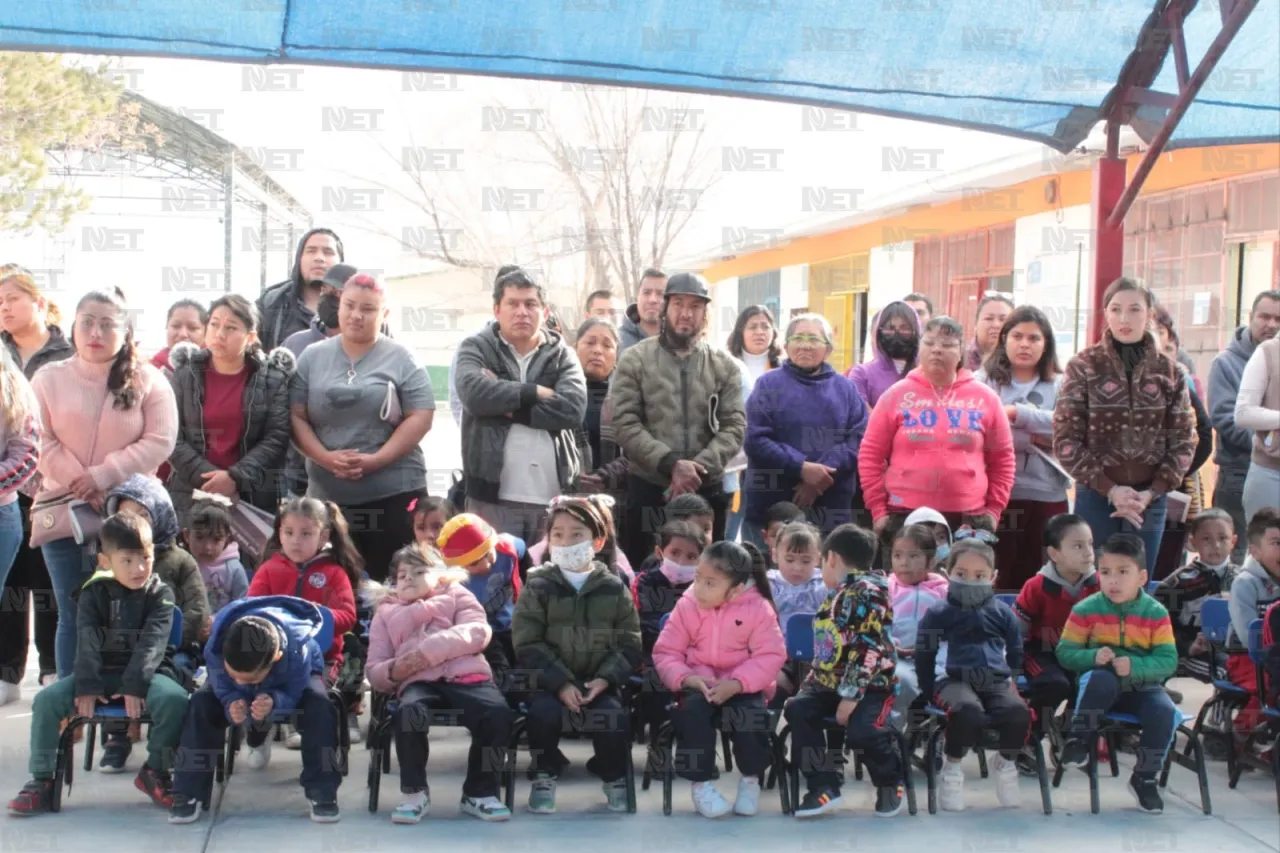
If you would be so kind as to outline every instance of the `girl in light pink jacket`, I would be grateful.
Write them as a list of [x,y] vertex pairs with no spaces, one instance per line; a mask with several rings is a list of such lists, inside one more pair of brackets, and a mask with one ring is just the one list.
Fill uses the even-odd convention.
[[493,635],[484,610],[474,595],[462,585],[468,577],[465,570],[448,568],[439,553],[428,545],[414,544],[396,551],[388,571],[396,587],[378,606],[371,626],[367,662],[368,677],[374,689],[400,698],[395,713],[396,744],[403,800],[392,813],[393,823],[417,824],[429,809],[430,799],[426,776],[428,726],[431,720],[462,723],[472,736],[460,811],[486,821],[504,821],[511,813],[498,798],[501,765],[506,753],[512,721],[511,709],[495,685],[483,652]]
[[[785,646],[772,600],[765,559],[754,547],[721,541],[708,546],[699,559],[693,583],[677,603],[653,649],[653,662],[662,682],[678,696],[672,717],[676,733],[679,775],[691,781],[694,808],[705,817],[721,817],[731,810],[740,815],[755,815],[759,809],[759,777],[769,765],[768,733],[771,726],[766,704],[786,659]],[[742,775],[733,805],[711,784],[718,728],[731,731],[735,757]],[[719,713],[726,708],[734,709],[729,715]]]

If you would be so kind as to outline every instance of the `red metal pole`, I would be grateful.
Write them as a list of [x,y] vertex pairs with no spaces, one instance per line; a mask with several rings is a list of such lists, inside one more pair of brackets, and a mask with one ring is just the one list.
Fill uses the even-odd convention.
[[1148,150],[1138,166],[1132,179],[1112,211],[1107,221],[1114,226],[1120,225],[1179,122],[1237,33],[1257,4],[1258,0],[1237,0],[1218,35],[1211,44],[1185,86],[1180,89],[1177,100],[1161,127],[1152,140]]
[[1113,121],[1107,125],[1107,154],[1093,165],[1092,212],[1094,231],[1093,270],[1091,280],[1091,297],[1089,301],[1088,337],[1081,347],[1094,343],[1100,338],[1103,327],[1103,312],[1102,297],[1105,290],[1122,273],[1124,234],[1123,219],[1118,226],[1109,225],[1109,219],[1125,188],[1127,162],[1119,156],[1119,124]]

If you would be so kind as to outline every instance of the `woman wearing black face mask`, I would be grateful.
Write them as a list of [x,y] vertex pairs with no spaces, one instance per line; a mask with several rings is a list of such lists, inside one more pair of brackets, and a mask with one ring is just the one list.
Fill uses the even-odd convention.
[[896,301],[888,304],[872,322],[876,332],[871,343],[875,357],[872,361],[852,367],[846,375],[855,385],[869,407],[874,407],[881,395],[916,366],[920,336],[919,317],[906,302]]

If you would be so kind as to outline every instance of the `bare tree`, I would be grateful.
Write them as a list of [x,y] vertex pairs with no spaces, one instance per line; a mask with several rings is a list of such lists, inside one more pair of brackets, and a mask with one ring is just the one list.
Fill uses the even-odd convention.
[[707,167],[702,111],[689,108],[686,101],[641,90],[587,86],[577,88],[581,128],[569,129],[569,123],[546,120],[527,132],[536,139],[547,163],[564,178],[576,203],[581,230],[566,230],[564,250],[583,252],[587,266],[583,290],[610,289],[624,293],[628,301],[634,300],[643,269],[664,264],[668,251],[696,210],[699,198],[717,180],[719,173]]

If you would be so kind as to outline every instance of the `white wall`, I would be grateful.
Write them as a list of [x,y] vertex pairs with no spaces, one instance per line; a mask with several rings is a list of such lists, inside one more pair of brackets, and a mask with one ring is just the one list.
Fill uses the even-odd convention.
[[734,326],[739,311],[738,298],[739,281],[737,277],[731,277],[711,284],[713,294],[712,311],[708,334],[709,339],[718,345],[723,345]]
[[808,292],[807,288],[808,270],[807,265],[794,265],[781,268],[780,273],[780,317],[776,318],[778,322],[784,329],[794,309],[806,310],[808,305]]
[[1055,329],[1059,357],[1062,362],[1077,352],[1086,336],[1089,316],[1087,282],[1092,264],[1093,238],[1089,205],[1081,205],[1054,212],[1048,212],[1018,219],[1015,224],[1014,275],[1014,296],[1017,304],[1030,303],[1044,310]]
[[914,279],[914,243],[871,248],[869,261],[870,287],[868,298],[868,317],[890,302],[901,299],[912,292]]

